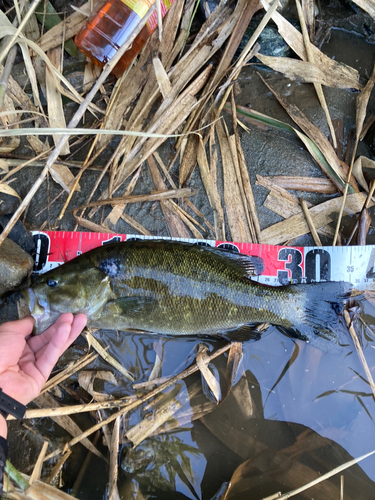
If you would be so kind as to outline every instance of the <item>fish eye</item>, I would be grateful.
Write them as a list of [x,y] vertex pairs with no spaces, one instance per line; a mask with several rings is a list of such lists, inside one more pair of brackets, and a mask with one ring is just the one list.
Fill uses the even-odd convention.
[[46,282],[48,286],[52,288],[56,286],[58,283],[58,281],[54,279],[49,278]]

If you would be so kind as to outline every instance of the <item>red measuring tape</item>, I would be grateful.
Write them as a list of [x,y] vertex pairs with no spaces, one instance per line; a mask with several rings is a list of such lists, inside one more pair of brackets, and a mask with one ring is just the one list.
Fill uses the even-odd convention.
[[358,289],[367,288],[375,279],[374,267],[375,263],[375,246],[327,247],[289,247],[208,240],[184,239],[105,233],[51,231],[41,232],[36,231],[32,233],[37,249],[34,273],[44,273],[96,247],[110,243],[140,239],[163,239],[179,241],[225,249],[249,255],[254,255],[262,258],[264,262],[264,272],[256,279],[262,283],[275,286],[291,283],[306,283],[324,281],[349,281]]

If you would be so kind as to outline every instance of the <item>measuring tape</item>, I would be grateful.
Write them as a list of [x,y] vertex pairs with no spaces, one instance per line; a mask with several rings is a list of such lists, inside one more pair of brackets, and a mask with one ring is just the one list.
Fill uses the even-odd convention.
[[325,247],[290,247],[254,244],[250,243],[235,243],[222,241],[161,237],[105,233],[50,231],[45,232],[33,231],[32,235],[36,246],[36,253],[34,273],[42,274],[96,247],[115,242],[150,239],[179,241],[224,249],[249,255],[260,256],[264,262],[264,270],[262,274],[254,279],[264,284],[275,286],[289,284],[308,283],[324,281],[344,281],[352,283],[356,289],[362,290],[368,288],[375,280],[375,246]]

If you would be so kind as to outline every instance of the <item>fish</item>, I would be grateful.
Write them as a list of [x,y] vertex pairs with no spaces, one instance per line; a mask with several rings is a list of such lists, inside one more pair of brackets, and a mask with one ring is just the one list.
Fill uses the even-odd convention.
[[317,339],[342,344],[347,339],[342,330],[342,314],[352,287],[348,282],[329,282],[289,285],[274,287],[260,284],[253,279],[264,271],[264,262],[260,257],[241,254],[201,245],[163,240],[135,240],[107,244],[92,250],[38,277],[24,293],[31,313],[35,320],[35,334],[41,333],[57,320],[60,314],[66,312],[86,314],[88,328],[126,330],[173,336],[223,337],[235,340],[258,340],[259,335],[253,325],[269,323],[286,330],[293,336],[316,344]]

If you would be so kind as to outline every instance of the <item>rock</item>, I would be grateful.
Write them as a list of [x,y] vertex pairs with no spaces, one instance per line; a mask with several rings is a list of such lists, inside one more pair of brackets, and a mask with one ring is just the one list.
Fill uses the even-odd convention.
[[20,200],[16,197],[6,193],[2,193],[1,195],[0,206],[0,215],[14,213],[18,207],[20,203]]
[[0,294],[12,289],[19,285],[28,274],[32,271],[34,264],[33,258],[29,255],[13,241],[7,238],[0,247]]
[[[26,230],[26,229],[20,220],[18,220],[10,232],[8,236],[10,240],[11,240],[19,246],[26,252],[32,256],[35,252],[35,243],[29,231]],[[0,215],[0,232],[5,228],[12,216],[10,213]]]
[[365,136],[364,139],[365,144],[367,145],[370,150],[371,154],[374,159],[375,155],[375,123],[373,123],[370,127]]
[[[0,324],[9,321],[14,321],[24,317],[30,315],[30,311],[26,302],[19,291],[7,293],[0,298]],[[25,305],[21,311],[19,306],[21,302]]]
[[[264,55],[276,57],[290,57],[293,53],[293,52],[279,33],[277,27],[272,25],[267,25],[261,33],[257,41],[260,45],[260,53]],[[235,57],[239,57],[239,56],[254,33],[259,24],[260,20],[257,18],[252,20],[247,28],[237,51],[236,52]],[[300,29],[298,25],[295,21],[288,19],[298,29]],[[253,57],[252,62],[259,61],[259,60]]]

